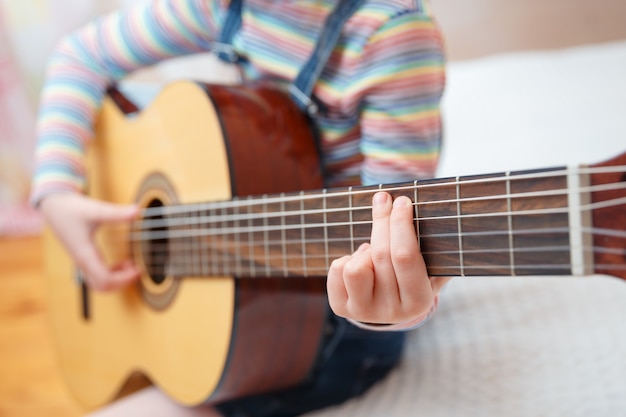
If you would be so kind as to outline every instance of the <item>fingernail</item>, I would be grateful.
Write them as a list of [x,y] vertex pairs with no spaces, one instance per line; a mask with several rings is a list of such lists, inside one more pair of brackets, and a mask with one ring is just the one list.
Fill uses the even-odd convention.
[[386,203],[388,198],[388,194],[384,192],[379,192],[375,194],[373,198],[373,204],[376,205],[384,204]]
[[403,196],[399,196],[401,197],[396,198],[393,203],[394,207],[406,207],[412,204],[411,200],[407,197]]

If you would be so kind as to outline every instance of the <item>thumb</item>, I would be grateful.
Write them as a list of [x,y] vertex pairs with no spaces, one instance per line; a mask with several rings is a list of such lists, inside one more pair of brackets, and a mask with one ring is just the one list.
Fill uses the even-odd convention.
[[86,203],[91,207],[86,211],[88,220],[96,222],[104,222],[127,221],[131,220],[137,217],[139,210],[136,205],[122,205],[94,200],[90,200]]

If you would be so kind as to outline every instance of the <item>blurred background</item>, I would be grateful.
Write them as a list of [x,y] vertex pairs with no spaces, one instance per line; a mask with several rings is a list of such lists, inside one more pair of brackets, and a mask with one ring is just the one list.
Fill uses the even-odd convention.
[[44,74],[47,57],[60,37],[93,17],[129,2],[114,0],[0,0],[0,235],[36,234],[40,227],[40,222],[36,214],[26,204],[29,188],[34,140],[34,124],[39,92]]
[[[590,162],[616,155],[626,149],[626,0],[431,0],[432,7],[445,35],[449,61],[447,90],[444,99],[445,142],[439,174],[447,176]],[[38,98],[48,54],[61,36],[100,14],[144,0],[0,0],[0,417],[79,416],[80,410],[66,391],[56,368],[52,344],[47,333],[45,294],[41,269],[42,261],[38,237],[41,227],[40,219],[27,203],[35,137],[34,126]],[[158,81],[179,77],[227,78],[233,75],[203,56],[175,62],[145,71],[135,78]],[[624,328],[622,323],[614,325],[613,339],[614,367],[605,370],[624,369],[624,344],[619,345],[615,331]],[[511,339],[510,349],[522,347],[528,338],[551,330],[542,328]],[[585,351],[579,352],[573,338],[569,353],[585,356]],[[581,293],[581,305],[590,298],[586,287]],[[624,293],[622,285],[607,291]],[[600,414],[591,412],[595,416],[616,416],[624,414]]]

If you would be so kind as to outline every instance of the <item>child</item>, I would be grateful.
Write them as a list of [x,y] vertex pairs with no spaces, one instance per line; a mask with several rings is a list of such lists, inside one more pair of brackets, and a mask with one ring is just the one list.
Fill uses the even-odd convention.
[[[249,79],[276,79],[277,84],[293,82],[311,55],[323,29],[332,30],[326,19],[341,1],[335,0],[298,0],[292,1],[248,0],[240,4],[238,0],[158,0],[107,16],[65,38],[51,58],[41,103],[37,165],[31,198],[82,270],[89,287],[109,292],[136,280],[140,271],[130,260],[112,267],[105,265],[92,241],[93,231],[104,222],[129,221],[139,214],[136,206],[118,206],[83,196],[84,184],[84,150],[92,135],[93,118],[108,86],[131,71],[176,56],[213,50],[225,52],[231,41],[243,74]],[[439,105],[444,83],[443,45],[439,32],[423,0],[373,0],[362,2],[344,1],[341,7],[354,6],[340,26],[340,36],[310,93],[324,110],[314,114],[327,181],[330,186],[395,182],[430,177],[434,174],[441,137]],[[436,308],[438,293],[446,278],[428,278],[413,226],[413,209],[409,199],[381,192],[374,195],[372,239],[349,256],[335,260],[329,270],[327,284],[329,303],[334,313],[350,321],[330,358],[316,365],[317,381],[304,387],[190,409],[176,406],[152,388],[123,400],[100,412],[104,415],[207,415],[233,415],[276,416],[297,415],[343,401],[361,393],[383,377],[399,360],[404,333],[387,331],[413,329],[428,319]],[[228,35],[232,16],[241,16],[240,29]]]

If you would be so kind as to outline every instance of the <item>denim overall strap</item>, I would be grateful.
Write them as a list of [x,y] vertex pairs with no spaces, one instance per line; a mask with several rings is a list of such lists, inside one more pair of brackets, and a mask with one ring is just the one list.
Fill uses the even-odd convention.
[[212,49],[217,55],[220,60],[229,63],[234,63],[239,61],[239,56],[234,50],[232,44],[234,36],[241,27],[242,4],[243,0],[231,0],[222,28],[222,30],[217,39],[212,45]]
[[328,60],[340,36],[344,24],[364,2],[366,0],[339,0],[339,3],[327,18],[315,48],[313,52],[289,88],[290,95],[294,100],[301,110],[305,111],[311,116],[316,114],[320,108],[320,104],[315,102],[312,95],[313,88]]
[[[311,55],[289,87],[290,95],[300,109],[306,112],[310,115],[314,115],[319,111],[320,105],[314,101],[312,94],[313,88],[325,66],[340,36],[344,24],[366,0],[339,0],[338,4],[325,21],[323,28],[316,45]],[[231,0],[221,32],[211,48],[217,53],[218,58],[229,63],[236,63],[241,59],[234,50],[232,46],[233,37],[241,27],[242,0]]]

